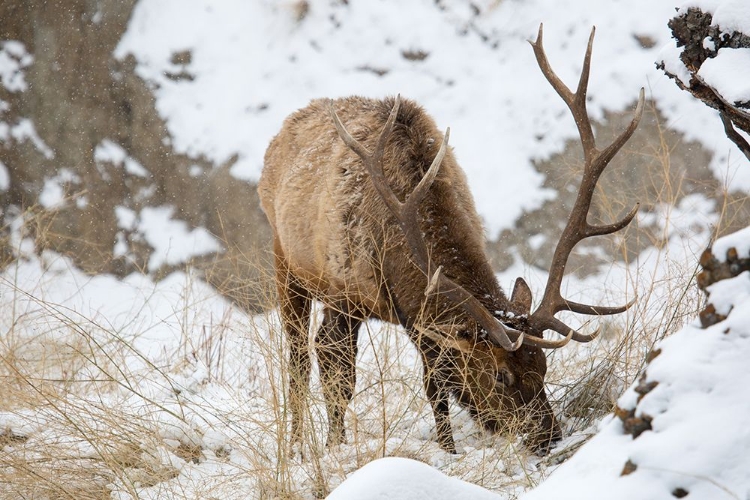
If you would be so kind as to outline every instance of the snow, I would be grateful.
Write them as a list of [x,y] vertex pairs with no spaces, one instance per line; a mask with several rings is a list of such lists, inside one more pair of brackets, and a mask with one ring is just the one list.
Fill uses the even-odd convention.
[[[442,474],[435,469],[421,462],[395,457],[389,457],[369,463],[350,476],[349,480],[327,497],[330,500],[347,500],[355,498],[361,500],[383,500],[400,499],[423,500],[447,499],[460,500],[497,500],[504,498],[477,486]],[[387,489],[382,487],[387,484]]]
[[[747,80],[747,62],[746,48],[737,50],[722,48],[718,57],[704,61],[697,76],[710,79],[709,84],[721,94],[726,101],[736,104],[748,100],[748,91],[742,87]],[[750,28],[750,4],[743,0],[690,0],[677,9],[677,15],[685,15],[690,8],[696,8],[711,16],[711,25],[719,28],[721,37],[727,37],[738,31],[746,34]],[[708,130],[709,123],[696,114],[693,118],[691,128],[695,126],[697,130],[702,127],[708,134],[699,140],[718,153],[711,162],[711,168],[716,176],[720,176],[723,169],[729,179],[735,175],[731,171],[737,163],[731,148],[727,150],[725,145],[720,145],[720,139],[713,137],[713,132]],[[663,46],[657,60],[669,73],[673,75],[685,86],[689,87],[692,76],[679,57],[682,49],[671,42]],[[750,181],[743,172],[740,178],[733,178],[737,183],[736,188],[746,192],[750,187]],[[665,94],[659,98],[663,107],[672,106],[666,102],[672,98]],[[704,47],[714,45],[719,41],[706,39],[702,42]],[[688,106],[698,106],[697,100],[691,104],[678,104],[685,113]],[[722,149],[730,153],[722,155]],[[739,164],[746,164],[741,158]],[[693,136],[687,131],[688,138]],[[723,71],[727,78],[722,78]]]
[[[712,286],[712,303],[715,293],[730,302],[734,308],[726,320],[704,330],[694,323],[656,345],[662,352],[646,369],[647,378],[659,384],[637,403],[636,415],[651,415],[653,431],[646,431],[635,439],[622,433],[622,423],[615,418],[570,460],[538,488],[524,496],[524,500],[549,498],[556,492],[569,492],[555,498],[670,498],[674,489],[683,488],[696,498],[746,498],[750,492],[747,476],[750,442],[750,433],[744,424],[744,419],[750,409],[750,399],[746,392],[750,384],[750,374],[743,368],[750,353],[750,275],[744,273],[732,279],[719,282]],[[636,397],[632,387],[620,400],[621,407],[631,407]],[[628,475],[620,475],[627,459],[636,464],[636,471]]]
[[706,13],[712,13],[712,25],[721,27],[724,33],[731,33],[737,31],[747,34],[750,30],[750,5],[743,0],[690,0],[682,5],[678,11],[680,14],[686,12],[689,8],[694,7],[699,9]]
[[[523,209],[534,209],[551,194],[540,187],[543,179],[531,163],[561,150],[565,140],[577,138],[574,124],[561,100],[542,77],[527,41],[535,38],[540,22],[545,22],[545,46],[552,65],[569,86],[576,82],[591,25],[597,26],[588,103],[593,118],[602,118],[604,111],[630,109],[642,86],[675,128],[718,152],[711,167],[720,178],[731,177],[736,189],[750,188],[750,172],[743,157],[726,156],[733,149],[714,113],[675,87],[653,64],[661,47],[673,43],[665,23],[675,13],[672,1],[634,0],[626,8],[616,0],[593,2],[560,1],[488,2],[477,4],[482,14],[476,15],[469,1],[447,2],[438,10],[432,0],[359,2],[315,2],[301,21],[295,3],[192,0],[140,0],[115,55],[121,58],[132,53],[138,62],[136,73],[153,84],[157,108],[169,128],[175,149],[195,156],[204,155],[219,165],[238,155],[231,172],[240,179],[258,180],[265,148],[287,115],[315,98],[356,94],[378,97],[400,93],[421,103],[442,128],[452,127],[451,143],[466,175],[490,236],[512,225]],[[422,50],[429,54],[424,60],[407,60],[401,52]],[[172,55],[190,50],[190,63],[176,65]],[[633,35],[650,37],[655,47],[643,49]],[[174,79],[183,72],[192,78]]]
[[662,49],[659,55],[659,60],[664,66],[666,72],[677,77],[681,83],[687,87],[690,86],[691,75],[689,71],[685,66],[679,57],[682,50],[674,44],[667,44]]
[[[710,58],[703,62],[697,74],[707,84],[719,92],[724,100],[736,105],[750,102],[750,92],[746,82],[750,80],[750,49],[724,47],[719,49],[715,57]],[[750,4],[743,0],[693,0],[684,4],[678,11],[679,15],[686,14],[689,8],[696,8],[711,16],[711,25],[720,28],[720,36],[730,36],[736,32],[747,34],[750,30]],[[664,49],[663,58],[666,70],[678,77],[684,85],[690,86],[690,74],[679,59],[680,49],[670,45]],[[714,48],[718,41],[707,38],[703,43],[703,47]]]
[[[220,242],[204,228],[200,227],[190,228],[186,222],[174,218],[176,209],[172,206],[167,205],[156,207],[145,207],[139,212],[125,206],[115,206],[114,210],[118,228],[130,234],[133,239],[144,240],[154,249],[149,258],[148,271],[157,271],[163,266],[173,266],[189,262],[193,258],[217,252],[222,252],[223,248]],[[116,257],[129,255],[130,251],[123,232],[118,232],[114,246],[114,253]]]
[[104,140],[94,148],[94,160],[100,163],[105,162],[120,167],[124,166],[127,173],[136,176],[145,178],[149,176],[149,172],[139,163],[134,159],[128,155],[122,147],[110,140]]
[[750,252],[750,228],[746,228],[724,237],[715,242],[712,246],[712,252],[719,260],[725,260],[729,249],[734,247],[737,251],[739,256],[747,256]]
[[39,195],[38,200],[39,204],[43,207],[49,209],[62,207],[66,201],[66,194],[63,186],[72,183],[79,183],[80,179],[76,173],[68,169],[64,168],[59,170],[55,175],[45,179],[42,190]]
[[4,163],[0,162],[0,191],[7,191],[10,186],[10,175],[6,166]]
[[46,179],[43,186],[42,191],[39,196],[39,202],[42,207],[47,208],[54,208],[62,205],[64,198],[64,192],[59,183],[51,179]]
[[[0,91],[4,90],[10,93],[17,93],[25,91],[28,87],[24,73],[33,62],[33,56],[28,53],[24,44],[15,40],[0,40]],[[39,152],[49,159],[54,158],[54,153],[39,136],[31,119],[20,117],[8,122],[4,116],[11,108],[9,103],[0,98],[0,146],[6,148],[12,146],[13,141],[17,144],[30,141]],[[0,169],[0,192],[9,189],[9,175],[2,173],[6,166],[2,165]]]
[[54,157],[54,153],[39,136],[32,121],[27,118],[19,118],[15,124],[11,124],[0,121],[0,143],[5,142],[9,142],[13,140],[19,143],[30,141],[46,158],[51,159]]
[[[720,48],[715,58],[706,59],[697,74],[710,86],[719,92],[725,100],[733,104],[750,103],[750,88],[747,84],[750,79],[750,48],[733,49],[729,48]],[[726,77],[732,75],[731,79]]]
[[10,92],[20,92],[26,90],[28,86],[23,71],[27,67],[33,62],[33,57],[27,53],[25,46],[20,42],[13,40],[0,41],[0,85]]
[[716,283],[708,287],[707,290],[710,295],[711,303],[714,304],[717,313],[723,315],[728,315],[737,303],[743,303],[748,297],[750,278],[750,274],[746,271],[736,277],[720,283]]
[[[637,223],[653,225],[663,245],[645,250],[632,261],[584,279],[566,277],[564,295],[578,301],[617,304],[638,296],[634,309],[603,324],[606,331],[639,332],[644,343],[662,350],[644,371],[658,385],[641,398],[631,385],[618,400],[619,407],[652,417],[652,428],[635,439],[623,432],[621,420],[610,415],[587,430],[565,420],[566,438],[551,454],[562,457],[585,442],[573,457],[561,463],[527,454],[517,438],[484,434],[466,413],[453,405],[450,413],[460,454],[452,457],[437,448],[431,410],[422,393],[419,356],[399,329],[369,321],[361,334],[356,394],[346,418],[351,443],[303,458],[285,451],[282,358],[284,351],[276,313],[252,315],[231,304],[192,272],[172,272],[157,282],[146,276],[87,276],[53,251],[38,252],[23,226],[27,214],[3,213],[14,261],[0,272],[0,348],[11,351],[23,373],[59,396],[38,407],[19,401],[0,411],[0,435],[7,430],[28,437],[28,443],[5,445],[1,451],[30,448],[29,458],[47,461],[34,446],[49,447],[70,463],[95,457],[102,442],[125,448],[133,465],[108,479],[107,491],[112,499],[319,497],[331,490],[330,498],[448,499],[477,498],[673,498],[678,487],[694,498],[747,498],[750,494],[750,434],[745,423],[750,410],[750,277],[748,273],[710,285],[711,301],[727,319],[707,329],[699,329],[693,309],[680,332],[661,338],[685,317],[675,308],[698,301],[687,285],[719,219],[715,203],[696,193],[674,206],[663,204],[637,214]],[[569,85],[576,80],[591,24],[597,24],[589,107],[593,116],[631,107],[641,85],[675,128],[717,152],[709,167],[724,174],[732,188],[750,188],[750,165],[735,154],[714,113],[675,87],[652,63],[659,57],[679,68],[666,23],[674,13],[672,2],[647,0],[586,2],[529,0],[476,2],[456,1],[437,9],[433,0],[313,3],[301,21],[300,2],[177,0],[140,0],[115,55],[135,54],[138,74],[151,83],[176,150],[222,163],[238,154],[232,172],[240,179],[258,179],[264,148],[287,114],[315,97],[358,93],[378,97],[399,92],[422,103],[442,127],[452,126],[452,142],[491,233],[511,226],[522,209],[535,207],[547,196],[532,163],[557,152],[576,130],[560,100],[542,78],[526,40],[534,37],[540,21],[545,21],[545,42],[551,62]],[[155,250],[147,266],[153,271],[222,249],[219,241],[202,228],[190,228],[171,207],[117,208],[116,255],[128,255],[126,233],[139,232]],[[606,339],[550,353],[549,391],[559,391],[572,381],[554,373],[567,363],[590,363],[606,357],[618,339]],[[9,91],[24,89],[23,69],[34,60],[17,42],[0,45],[0,81]],[[138,176],[150,175],[113,140],[95,145],[95,159]],[[715,13],[714,20],[746,29],[750,19],[744,2],[691,1]],[[39,203],[51,209],[65,203],[64,185],[77,181],[63,166],[47,178]],[[498,277],[505,290],[521,275],[538,295],[546,274],[517,263]],[[29,140],[45,151],[30,122],[0,123],[0,141]],[[326,426],[320,384],[313,369],[312,439],[323,441]],[[722,259],[730,247],[750,255],[750,228],[715,241],[713,254]],[[736,74],[722,54],[704,77],[720,83],[722,73]],[[632,35],[651,37],[655,47],[643,49]],[[404,58],[403,51],[429,52],[422,61]],[[173,60],[173,53],[190,51],[189,62]],[[629,460],[638,467],[630,475],[620,475]],[[622,362],[639,367],[641,355]],[[720,90],[745,95],[739,86]],[[184,457],[190,448],[198,449],[196,458]],[[576,327],[581,318],[563,318]],[[196,164],[190,175],[203,174]]]
[[[222,249],[221,244],[207,231],[201,227],[189,229],[184,221],[172,219],[175,209],[171,206],[162,206],[160,207],[146,207],[141,210],[138,225],[138,229],[148,243],[154,248],[154,252],[150,255],[148,266],[149,270],[157,270],[164,265],[173,265],[186,262],[192,257],[217,252]],[[118,218],[122,224],[124,212],[118,212]]]

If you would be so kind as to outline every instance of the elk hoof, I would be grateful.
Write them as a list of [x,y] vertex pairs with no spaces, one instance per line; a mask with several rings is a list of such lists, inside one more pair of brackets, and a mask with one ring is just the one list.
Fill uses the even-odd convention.
[[342,444],[346,444],[347,442],[345,432],[343,429],[340,431],[335,431],[329,432],[327,438],[326,443],[326,447],[330,448],[338,446]]
[[451,436],[451,438],[447,440],[441,440],[439,444],[441,449],[447,453],[454,455],[458,454],[453,440]]

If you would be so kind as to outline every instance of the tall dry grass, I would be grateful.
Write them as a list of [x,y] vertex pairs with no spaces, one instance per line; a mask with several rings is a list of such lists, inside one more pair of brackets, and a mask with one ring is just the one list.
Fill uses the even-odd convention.
[[[648,201],[655,217],[638,217],[649,229],[645,241],[614,237],[610,243],[626,262],[610,273],[627,277],[628,297],[637,291],[638,301],[625,315],[604,320],[602,338],[589,345],[562,349],[549,354],[548,394],[569,438],[547,456],[538,458],[525,448],[510,421],[509,432],[491,436],[478,428],[466,412],[453,405],[450,415],[461,454],[453,457],[440,451],[435,439],[433,415],[423,393],[421,361],[406,335],[397,327],[368,321],[360,331],[357,386],[346,416],[348,443],[326,450],[327,420],[321,386],[314,366],[302,446],[289,447],[287,344],[275,309],[275,291],[265,256],[233,254],[237,269],[258,266],[258,281],[227,290],[207,299],[200,277],[186,271],[177,294],[168,295],[151,283],[134,303],[129,321],[115,321],[70,298],[86,294],[89,279],[68,266],[64,258],[49,252],[35,253],[34,238],[44,238],[45,220],[32,212],[21,214],[3,231],[11,254],[0,276],[2,319],[0,340],[0,497],[37,499],[170,498],[322,498],[353,471],[376,458],[395,455],[426,461],[447,473],[515,497],[544,478],[554,466],[568,458],[595,431],[596,422],[613,409],[618,395],[637,378],[647,352],[663,337],[675,332],[699,310],[701,298],[693,284],[697,259],[687,258],[696,249],[690,226],[684,228],[676,216],[690,210],[682,205],[688,183],[670,176],[671,146],[664,141],[659,147],[625,153],[651,156],[662,171],[652,172],[658,198]],[[220,298],[244,293],[267,312],[252,316]],[[602,218],[614,218],[628,202],[604,194],[599,200]],[[712,231],[730,222],[734,200],[727,194],[716,206],[721,215]],[[80,283],[65,298],[49,293],[57,278]],[[31,263],[39,267],[45,285],[29,285],[24,274]],[[165,334],[161,352],[143,339],[157,331]],[[167,300],[171,309],[165,318],[149,315]],[[314,310],[309,343],[320,324],[320,310]],[[592,282],[569,277],[581,289]],[[647,261],[641,251],[646,246],[655,248]]]

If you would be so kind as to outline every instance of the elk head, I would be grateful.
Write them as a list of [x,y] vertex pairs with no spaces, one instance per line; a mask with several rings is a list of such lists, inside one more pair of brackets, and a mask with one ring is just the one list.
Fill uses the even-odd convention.
[[[594,32],[590,36],[576,92],[571,91],[551,69],[542,45],[543,29],[541,24],[536,41],[530,43],[544,76],[564,101],[574,117],[583,148],[584,173],[573,208],[554,252],[544,293],[535,310],[531,312],[532,297],[528,285],[519,277],[509,301],[499,290],[491,297],[477,297],[431,261],[431,249],[420,228],[420,207],[437,176],[446,152],[449,129],[431,165],[414,190],[401,202],[389,186],[383,167],[384,150],[399,112],[400,100],[396,101],[372,152],[349,134],[331,105],[330,113],[341,138],[362,160],[372,183],[400,228],[412,261],[425,277],[424,286],[426,301],[432,300],[442,308],[455,310],[449,325],[410,318],[405,324],[423,355],[424,362],[434,373],[432,382],[426,370],[427,393],[435,412],[440,443],[445,449],[454,450],[447,414],[446,392],[451,392],[487,427],[494,430],[504,427],[514,417],[520,418],[533,446],[542,448],[561,437],[561,432],[545,394],[544,383],[546,360],[543,350],[560,348],[571,341],[588,342],[598,336],[599,330],[587,335],[577,331],[554,316],[561,311],[590,315],[611,315],[625,312],[634,302],[618,307],[606,307],[577,303],[563,298],[560,289],[567,261],[574,246],[586,238],[613,233],[627,226],[637,213],[638,205],[619,221],[604,225],[591,225],[587,219],[595,187],[602,172],[635,131],[643,111],[644,95],[642,88],[634,116],[628,127],[610,144],[601,149],[597,147],[586,107],[586,97]],[[545,339],[543,333],[548,330],[561,335],[557,340]]]

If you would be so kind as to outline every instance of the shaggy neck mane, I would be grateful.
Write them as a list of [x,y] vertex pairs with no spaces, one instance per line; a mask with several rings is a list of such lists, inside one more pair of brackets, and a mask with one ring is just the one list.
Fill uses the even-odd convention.
[[[438,175],[420,208],[420,225],[429,249],[434,267],[443,266],[444,274],[467,290],[490,310],[507,310],[509,303],[498,284],[485,252],[484,231],[475,210],[473,200],[463,173],[449,150],[443,161]],[[419,105],[409,100],[403,100],[388,144],[384,163],[390,187],[401,201],[412,191],[427,171],[438,151],[442,135],[431,118]],[[402,259],[386,259],[385,279],[401,314],[414,318],[424,303],[424,287],[414,286],[414,282],[426,284],[426,276],[412,263],[409,270],[400,265],[389,274],[388,262],[395,260],[406,261]],[[372,102],[377,107],[379,127],[384,125],[394,104],[393,98]],[[448,304],[436,298],[434,308],[454,309],[456,305]],[[397,250],[404,252],[405,245]]]

